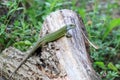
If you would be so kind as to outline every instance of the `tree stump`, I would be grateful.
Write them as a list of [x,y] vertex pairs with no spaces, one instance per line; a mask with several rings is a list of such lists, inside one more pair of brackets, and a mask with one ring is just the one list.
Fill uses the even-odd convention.
[[[89,50],[89,45],[84,37],[82,32],[80,31],[83,31],[86,36],[87,36],[85,28],[82,20],[81,17],[71,10],[63,9],[64,10],[59,10],[54,12],[49,15],[48,15],[43,24],[42,29],[40,33],[40,37],[45,36],[45,35],[55,31],[66,25],[66,26],[70,24],[75,24],[76,26],[76,28],[69,31],[69,33],[73,36],[69,38],[65,37],[60,38],[60,39],[53,42],[51,42],[44,46],[40,49],[37,50],[38,55],[36,57],[35,55],[31,57],[27,60],[25,64],[22,65],[22,66],[12,78],[14,80],[57,80],[101,80],[92,67],[88,52]],[[10,47],[5,50],[2,53],[0,57],[1,75],[7,78],[13,72],[24,57],[26,54],[12,47]]]

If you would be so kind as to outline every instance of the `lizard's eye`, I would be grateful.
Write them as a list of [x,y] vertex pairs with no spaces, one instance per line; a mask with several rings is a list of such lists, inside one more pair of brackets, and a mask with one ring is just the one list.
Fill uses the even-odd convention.
[[73,29],[75,26],[76,25],[68,25],[67,28],[67,30]]

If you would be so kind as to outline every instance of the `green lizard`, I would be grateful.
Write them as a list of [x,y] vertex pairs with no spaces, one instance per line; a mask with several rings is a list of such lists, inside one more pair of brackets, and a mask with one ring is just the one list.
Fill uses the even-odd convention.
[[37,49],[37,48],[41,47],[47,43],[53,41],[54,41],[66,35],[68,31],[69,30],[75,28],[75,25],[71,24],[69,25],[67,25],[56,31],[52,33],[48,34],[45,36],[39,39],[35,44],[31,50],[30,48],[30,51],[25,52],[28,53],[28,54],[19,65],[15,70],[10,76],[9,79],[13,76],[12,75],[16,73],[18,69],[23,65],[21,64],[24,64],[30,56],[34,54],[34,53]]

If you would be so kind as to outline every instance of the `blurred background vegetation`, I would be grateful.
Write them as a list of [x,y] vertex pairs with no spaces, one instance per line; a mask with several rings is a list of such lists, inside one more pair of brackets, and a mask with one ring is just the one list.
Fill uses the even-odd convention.
[[6,48],[10,46],[13,46],[23,51],[24,51],[34,43],[37,41],[42,24],[47,15],[54,11],[61,9],[70,9],[77,12],[82,17],[89,36],[90,41],[94,43],[99,46],[99,47],[98,51],[91,47],[90,50],[90,55],[92,59],[93,66],[98,73],[102,78],[104,80],[120,80],[120,0],[0,0],[0,52]]

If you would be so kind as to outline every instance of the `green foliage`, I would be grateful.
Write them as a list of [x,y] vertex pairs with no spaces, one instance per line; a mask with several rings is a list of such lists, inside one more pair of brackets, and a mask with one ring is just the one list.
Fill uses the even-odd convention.
[[108,71],[107,75],[105,80],[115,80],[115,78],[119,76],[117,72],[112,71]]
[[116,66],[115,67],[111,61],[108,65],[108,68],[114,71],[118,72],[118,70]]
[[0,33],[0,38],[1,36],[0,41],[0,43],[4,45],[5,45],[5,41],[4,43],[5,37],[3,37],[7,34],[4,34],[6,27],[4,24],[1,24]]
[[25,51],[27,47],[28,49],[30,47],[32,43],[30,41],[26,40],[24,41],[15,42],[13,45],[15,47],[22,50],[23,51]]
[[103,36],[103,39],[105,39],[110,32],[111,31],[112,31],[114,27],[115,29],[116,25],[117,27],[120,26],[120,18],[115,19],[111,20],[107,27]]
[[105,62],[95,62],[95,64],[94,62],[95,66],[97,66],[103,69],[106,69],[106,67],[104,63]]
[[[100,72],[104,72],[107,74],[103,80],[115,80],[113,79],[118,78],[119,80],[120,74],[119,76],[120,69],[118,64],[120,63],[119,59],[120,58],[116,56],[119,56],[120,50],[120,19],[118,18],[113,19],[111,13],[112,15],[113,10],[117,8],[118,10],[118,6],[117,3],[113,3],[112,5],[110,2],[109,0],[107,3],[110,3],[110,4],[109,4],[105,6],[109,6],[105,8],[107,9],[104,9],[104,6],[100,6],[100,2],[102,1],[94,0],[94,4],[93,11],[88,11],[90,12],[85,13],[85,17],[82,17],[84,20],[88,33],[90,40],[99,46],[99,48],[100,49],[96,50],[92,48],[90,48],[91,52],[89,53],[91,53],[91,57],[94,61],[94,65],[93,65],[95,69],[102,74],[101,75],[101,76],[105,74]],[[118,66],[115,65],[117,64]],[[113,64],[114,62],[114,66]]]
[[[38,38],[38,35],[42,25],[43,20],[44,20],[46,15],[47,15],[51,12],[57,9],[59,9],[65,6],[71,5],[71,2],[64,1],[60,0],[46,0],[48,1],[40,0],[42,1],[36,0],[35,1],[29,0],[31,1],[25,0],[16,0],[12,1],[8,1],[4,3],[2,3],[1,2],[2,6],[6,6],[7,9],[8,7],[8,11],[7,15],[2,15],[3,19],[1,19],[3,22],[1,26],[0,36],[1,36],[0,42],[6,47],[7,47],[14,44],[15,42],[15,46],[19,46],[21,43],[22,40],[22,43],[26,43],[24,42],[26,39],[31,42],[35,42]],[[9,27],[10,31],[6,31]],[[23,50],[21,46],[21,48],[19,47],[20,50]],[[8,44],[5,44],[5,42],[8,42]],[[20,13],[18,14],[15,13]],[[27,49],[26,47],[25,50]],[[12,22],[12,26],[11,24]],[[9,38],[9,42],[8,40]]]

